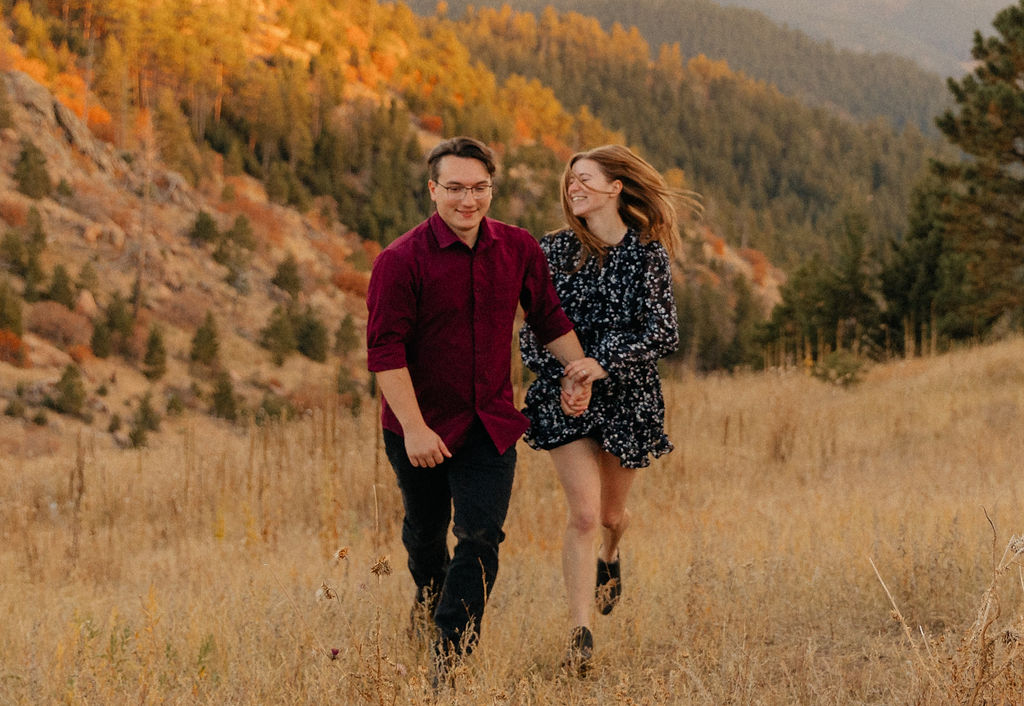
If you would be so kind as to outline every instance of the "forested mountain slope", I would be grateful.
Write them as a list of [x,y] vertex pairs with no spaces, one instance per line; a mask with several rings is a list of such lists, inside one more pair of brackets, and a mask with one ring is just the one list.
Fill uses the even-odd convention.
[[[898,129],[911,123],[926,133],[935,135],[934,118],[949,102],[941,76],[926,71],[904,56],[889,54],[868,54],[839,48],[794,29],[780,26],[758,11],[717,5],[709,0],[635,0],[626,4],[617,0],[453,0],[447,3],[447,16],[458,19],[469,8],[508,6],[540,15],[548,6],[597,18],[608,30],[616,21],[626,27],[635,26],[656,52],[661,45],[677,43],[685,59],[703,54],[712,59],[727,61],[731,69],[774,84],[784,93],[813,105],[825,106],[863,121],[882,116]],[[410,7],[425,15],[434,14],[437,3],[432,0],[409,0]]]
[[827,259],[834,253],[846,212],[863,212],[868,223],[870,243],[878,247],[901,234],[911,187],[938,146],[911,128],[898,135],[882,122],[862,124],[840,118],[830,111],[808,107],[767,85],[731,71],[725,63],[699,58],[688,60],[672,48],[663,47],[651,63],[649,46],[635,29],[604,30],[595,19],[576,14],[547,12],[541,17],[507,8],[473,10],[462,21],[435,20],[434,31],[458,34],[472,55],[502,79],[511,80],[520,75],[549,87],[570,112],[585,110],[643,150],[662,169],[681,169],[690,185],[705,195],[714,227],[729,243],[763,250],[769,258],[788,267],[815,253]]

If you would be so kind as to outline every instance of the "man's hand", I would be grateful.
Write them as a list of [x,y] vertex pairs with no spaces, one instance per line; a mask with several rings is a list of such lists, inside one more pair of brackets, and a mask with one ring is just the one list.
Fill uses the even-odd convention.
[[607,372],[594,358],[584,357],[571,362],[564,368],[564,374],[579,385],[588,385],[598,380],[609,377]]
[[411,430],[403,430],[405,435],[405,446],[409,460],[414,467],[427,467],[432,468],[440,464],[447,458],[451,458],[452,454],[440,436],[427,426],[422,427]]
[[591,397],[592,388],[591,384],[581,384],[577,383],[567,376],[560,379],[561,387],[560,402],[562,410],[567,416],[577,417],[583,414],[588,407]]

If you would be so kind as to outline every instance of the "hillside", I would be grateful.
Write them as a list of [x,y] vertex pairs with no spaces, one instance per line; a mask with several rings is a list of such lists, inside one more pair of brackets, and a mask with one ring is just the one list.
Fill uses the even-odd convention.
[[[709,0],[637,0],[628,4],[612,0],[485,0],[481,2],[454,0],[445,3],[448,17],[461,18],[469,8],[508,6],[540,15],[548,5],[564,12],[572,11],[598,19],[607,30],[617,23],[627,28],[635,26],[656,54],[661,46],[678,44],[681,55],[687,59],[701,55],[727,62],[731,69],[778,87],[781,92],[814,106],[821,106],[864,122],[882,117],[898,129],[910,124],[927,134],[937,134],[933,120],[950,102],[941,75],[925,70],[900,53],[868,54],[816,39],[801,30],[775,23],[763,13],[736,7],[723,7]],[[425,15],[433,14],[437,4],[431,0],[409,0],[410,7]],[[969,47],[971,30],[959,39]]]
[[[275,307],[285,304],[289,295],[269,282],[288,252],[296,257],[302,282],[301,304],[319,313],[332,336],[347,313],[357,320],[365,317],[364,295],[370,254],[362,240],[345,228],[268,202],[263,186],[248,177],[224,177],[215,171],[201,189],[192,188],[178,175],[147,155],[122,153],[94,138],[72,112],[23,72],[0,73],[13,125],[0,133],[0,214],[9,234],[23,230],[33,209],[39,214],[45,239],[40,265],[47,274],[60,264],[76,278],[87,264],[96,273],[93,288],[81,288],[71,311],[52,301],[25,302],[24,322],[27,359],[22,367],[0,362],[0,405],[7,409],[15,399],[27,406],[26,416],[35,416],[46,398],[54,396],[54,384],[67,364],[75,363],[83,373],[87,401],[82,414],[97,430],[107,429],[116,414],[126,423],[116,438],[123,444],[129,421],[146,394],[161,415],[174,397],[188,409],[209,411],[215,375],[225,371],[233,384],[238,408],[244,417],[264,407],[304,409],[331,399],[340,366],[355,380],[366,379],[356,351],[350,359],[332,355],[322,364],[296,353],[278,367],[258,341]],[[224,231],[241,216],[248,220],[257,244],[245,266],[245,291],[228,283],[229,268],[214,260],[211,245],[192,242],[187,235],[200,211],[209,212]],[[141,296],[126,354],[99,359],[89,349],[93,326],[116,293],[126,297],[136,288]],[[52,198],[32,199],[15,189],[11,168],[27,139],[43,152],[51,179],[62,186]],[[191,340],[208,312],[212,312],[219,332],[220,362],[215,368],[189,362]],[[160,328],[168,351],[167,372],[157,381],[146,380],[141,371],[146,338],[154,324]],[[59,434],[60,417],[47,410],[51,427]],[[6,430],[17,429],[22,421],[4,416]],[[18,444],[19,434],[0,433],[6,444]]]

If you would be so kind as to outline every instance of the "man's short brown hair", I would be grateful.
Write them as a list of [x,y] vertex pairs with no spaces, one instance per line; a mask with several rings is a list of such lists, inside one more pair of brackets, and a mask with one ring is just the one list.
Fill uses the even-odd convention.
[[492,178],[496,170],[496,163],[493,151],[482,142],[474,138],[461,136],[444,140],[432,149],[428,156],[427,161],[429,177],[432,181],[437,181],[439,173],[439,162],[445,156],[453,156],[479,160],[485,167]]

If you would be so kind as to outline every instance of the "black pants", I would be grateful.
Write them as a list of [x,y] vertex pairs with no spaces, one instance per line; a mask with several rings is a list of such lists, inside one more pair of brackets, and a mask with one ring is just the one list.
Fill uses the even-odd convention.
[[[416,586],[419,601],[426,595],[436,595],[435,620],[442,640],[449,642],[456,649],[462,647],[469,653],[478,638],[485,604],[497,576],[499,546],[505,536],[502,528],[506,517],[513,483],[516,451],[514,446],[501,455],[478,420],[462,446],[440,465],[433,468],[414,467],[410,464],[402,437],[387,430],[383,432],[386,452],[396,474],[405,510],[402,537],[408,556],[408,565]],[[456,544],[450,557],[447,544],[448,528],[453,516]]]

